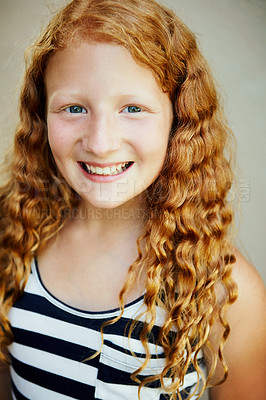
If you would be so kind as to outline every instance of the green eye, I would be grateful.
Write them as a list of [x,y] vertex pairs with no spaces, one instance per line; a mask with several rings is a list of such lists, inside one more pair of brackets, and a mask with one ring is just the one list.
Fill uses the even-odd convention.
[[130,113],[138,113],[142,111],[142,109],[140,107],[136,106],[132,105],[134,106],[130,106],[126,107],[125,112],[126,110]]
[[65,109],[67,112],[74,113],[86,113],[86,111],[83,107],[75,105],[71,106],[70,106]]

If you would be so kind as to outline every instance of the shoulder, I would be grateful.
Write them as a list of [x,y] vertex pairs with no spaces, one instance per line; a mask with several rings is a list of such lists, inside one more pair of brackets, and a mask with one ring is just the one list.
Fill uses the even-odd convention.
[[227,313],[227,317],[231,330],[229,337],[224,348],[224,354],[229,370],[229,374],[226,382],[221,385],[211,389],[210,394],[212,400],[220,400],[224,399],[231,400],[239,399],[244,400],[248,400],[254,398],[257,400],[264,400],[266,397],[265,377],[266,373],[265,365],[266,351],[266,323],[265,319],[266,297],[265,287],[262,280],[254,267],[248,263],[240,253],[236,251],[236,262],[234,265],[232,275],[238,287],[238,298],[234,304],[230,306]]
[[237,283],[239,287],[239,300],[243,300],[241,291],[244,289],[248,289],[255,288],[259,289],[259,293],[265,295],[265,288],[262,280],[259,274],[255,268],[249,263],[246,260],[236,249],[235,251],[236,261],[234,265],[233,272],[233,277]]
[[233,268],[232,276],[238,287],[238,298],[234,304],[228,309],[228,319],[231,326],[231,341],[239,334],[241,329],[243,340],[245,340],[245,333],[249,333],[252,334],[249,339],[250,343],[260,334],[265,334],[265,330],[266,326],[265,321],[265,317],[266,295],[265,286],[260,276],[255,268],[245,260],[245,258],[237,251],[235,252],[236,258],[236,262]]

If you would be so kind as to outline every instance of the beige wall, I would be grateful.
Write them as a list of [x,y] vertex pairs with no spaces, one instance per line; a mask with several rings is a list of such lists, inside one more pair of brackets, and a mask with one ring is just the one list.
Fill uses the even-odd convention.
[[[238,212],[238,246],[247,258],[253,262],[265,280],[265,258],[264,251],[266,235],[265,207],[266,203],[266,175],[265,171],[266,147],[266,120],[265,103],[266,83],[265,72],[266,58],[265,54],[266,42],[266,4],[265,0],[161,0],[166,4],[172,6],[197,35],[204,53],[212,65],[215,76],[219,83],[225,100],[226,111],[232,128],[236,136],[238,145],[238,157],[240,168],[238,179],[239,189],[237,196],[241,209],[242,217]],[[62,4],[62,0],[0,0],[0,52],[1,56],[0,73],[0,150],[1,158],[11,139],[17,117],[16,109],[18,88],[23,70],[23,53],[25,48],[46,23],[51,10]]]

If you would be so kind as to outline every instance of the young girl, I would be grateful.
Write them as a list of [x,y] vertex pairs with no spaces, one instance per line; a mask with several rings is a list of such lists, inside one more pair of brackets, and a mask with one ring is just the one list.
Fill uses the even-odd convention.
[[224,154],[231,135],[221,111],[209,69],[196,44],[195,37],[173,12],[151,0],[74,0],[56,15],[33,47],[20,98],[20,124],[16,133],[10,177],[0,193],[1,233],[0,246],[1,262],[0,277],[1,325],[0,354],[2,362],[10,365],[11,387],[6,373],[2,371],[2,398],[41,400],[94,399],[108,400],[199,399],[207,386],[213,386],[210,392],[211,400],[261,400],[265,398],[264,375],[264,287],[256,272],[230,244],[231,209],[226,199],[232,180],[230,163]]

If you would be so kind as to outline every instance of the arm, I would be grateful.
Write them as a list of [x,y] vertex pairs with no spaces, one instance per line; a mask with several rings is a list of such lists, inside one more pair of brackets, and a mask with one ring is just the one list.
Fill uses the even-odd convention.
[[7,366],[2,366],[2,364],[0,364],[0,399],[3,400],[10,400],[12,399],[11,395],[11,391],[10,380],[9,370]]
[[229,374],[227,380],[221,385],[210,389],[210,400],[249,400],[253,399],[260,400],[266,400],[266,386],[265,382],[266,372],[266,321],[265,317],[266,303],[265,288],[263,282],[254,268],[238,253],[236,253],[237,260],[233,270],[233,277],[238,285],[239,295],[238,299],[233,305],[229,307],[227,318],[231,328],[231,332],[224,348],[224,354],[229,370]]

